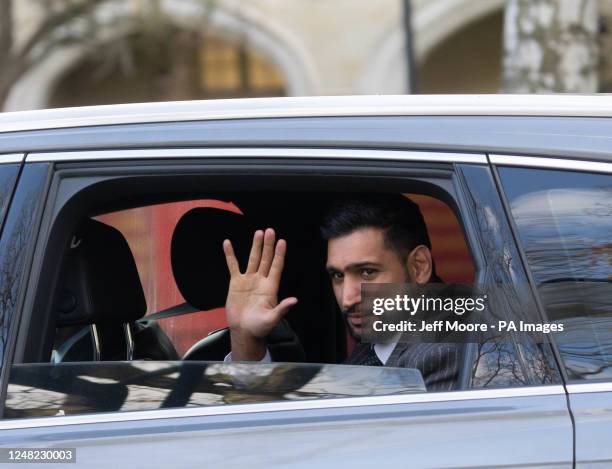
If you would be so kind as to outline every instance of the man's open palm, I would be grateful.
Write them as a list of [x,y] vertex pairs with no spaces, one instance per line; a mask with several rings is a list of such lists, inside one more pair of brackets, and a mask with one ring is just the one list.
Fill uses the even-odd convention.
[[269,228],[264,232],[258,229],[255,233],[246,271],[242,274],[231,243],[228,239],[223,242],[223,247],[231,278],[226,304],[226,312],[229,329],[234,334],[240,334],[246,339],[264,339],[279,322],[289,309],[297,302],[297,298],[286,298],[279,305],[277,296],[286,252],[286,242],[282,239],[275,243],[275,230]]

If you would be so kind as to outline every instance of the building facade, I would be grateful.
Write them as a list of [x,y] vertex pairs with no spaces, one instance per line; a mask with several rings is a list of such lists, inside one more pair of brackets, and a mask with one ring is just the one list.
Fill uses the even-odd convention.
[[[121,2],[110,0],[100,6],[96,14],[108,19],[95,40],[67,43],[53,48],[13,85],[3,107],[7,111],[122,102],[279,95],[402,94],[408,90],[408,68],[406,56],[406,39],[402,0],[157,0],[128,0]],[[498,92],[501,87],[503,16],[504,0],[413,0],[412,17],[415,61],[418,69],[416,86],[420,93],[453,93]],[[21,0],[15,3],[15,30],[24,42],[44,15],[40,1]],[[142,22],[133,21],[154,3],[166,19],[158,34],[141,35]],[[612,8],[612,2],[605,0],[600,4],[602,12]]]

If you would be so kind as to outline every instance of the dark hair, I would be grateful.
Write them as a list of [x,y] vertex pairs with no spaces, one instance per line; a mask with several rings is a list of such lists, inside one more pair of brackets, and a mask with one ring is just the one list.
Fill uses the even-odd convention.
[[324,239],[327,240],[347,235],[360,228],[379,228],[385,230],[385,243],[387,247],[396,251],[402,260],[406,259],[410,252],[419,245],[424,245],[431,249],[431,244],[425,223],[419,206],[407,197],[400,194],[355,194],[336,200],[332,205],[323,220],[321,227],[321,233]]

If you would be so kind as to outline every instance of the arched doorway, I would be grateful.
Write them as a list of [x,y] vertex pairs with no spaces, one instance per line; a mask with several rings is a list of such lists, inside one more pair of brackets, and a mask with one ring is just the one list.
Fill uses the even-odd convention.
[[210,34],[173,28],[163,34],[153,36],[140,33],[134,33],[112,43],[95,55],[89,55],[69,69],[58,81],[49,99],[49,107],[55,107],[191,99],[272,96],[285,96],[287,92],[283,77],[271,61],[244,41],[233,40]]
[[501,87],[501,83],[503,19],[503,11],[499,10],[483,17],[465,26],[448,37],[434,48],[427,56],[419,68],[419,93],[497,93]]
[[[217,48],[220,62],[228,55],[227,48],[245,46],[245,50],[239,54],[250,59],[251,76],[256,82],[257,95],[281,94],[278,86],[271,91],[261,83],[261,74],[270,77],[269,69],[274,69],[273,75],[282,76],[282,92],[290,97],[317,94],[320,78],[309,51],[294,32],[255,4],[243,2],[239,4],[229,0],[219,0],[212,14],[207,15],[200,0],[164,0],[165,13],[172,24],[186,35],[208,34],[225,44],[224,52]],[[48,108],[52,106],[74,103],[73,95],[80,93],[79,105],[108,102],[112,96],[117,96],[117,90],[108,89],[109,85],[101,77],[108,73],[104,66],[99,70],[99,62],[95,60],[100,52],[83,43],[74,43],[54,48],[13,86],[4,105],[3,111],[15,111]],[[186,88],[174,86],[172,96],[164,98],[159,91],[153,93],[149,88],[155,85],[146,83],[144,87],[135,85],[136,79],[124,79],[119,76],[117,86],[124,86],[126,91],[123,95],[131,97],[120,102],[168,99],[193,99],[197,97]],[[105,33],[105,37],[116,38],[126,34],[125,24],[129,26],[131,12],[124,8],[110,9],[117,15],[117,19]],[[93,66],[97,71],[97,82],[93,83],[80,80]],[[235,94],[227,89],[209,92],[209,96],[224,97]],[[65,79],[74,86],[61,86]],[[129,35],[133,36],[135,32],[131,29]],[[129,20],[122,23],[121,18]],[[241,95],[246,95],[244,88]],[[135,93],[130,94],[128,88]],[[91,93],[95,99],[90,98]]]
[[[480,92],[497,91],[492,66],[500,74],[501,61],[502,19],[505,0],[429,0],[416,5],[413,12],[413,33],[415,58],[418,65],[418,92],[425,93],[472,92],[476,89]],[[374,48],[361,81],[361,88],[363,93],[387,93],[402,94],[406,91],[405,31],[401,28],[389,28],[389,32],[382,37],[379,46]],[[453,68],[461,68],[461,64],[466,63],[459,58],[466,55],[471,56],[474,61],[485,62],[484,70],[479,69],[480,63],[470,70],[466,65],[459,73],[472,73],[472,77],[481,83],[467,81],[467,85],[457,82],[457,86],[448,82],[454,79]],[[446,73],[448,81],[444,84],[433,79],[441,73]],[[484,35],[486,44],[474,40],[474,33]],[[441,70],[440,66],[448,61],[448,70]],[[475,76],[481,71],[489,78]],[[464,41],[456,44],[460,49],[454,49],[455,41]],[[467,38],[467,47],[464,38],[464,31]]]

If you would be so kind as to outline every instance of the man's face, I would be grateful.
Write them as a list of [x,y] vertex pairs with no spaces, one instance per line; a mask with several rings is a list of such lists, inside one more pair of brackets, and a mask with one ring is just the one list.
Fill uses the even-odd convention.
[[351,335],[356,338],[360,338],[362,331],[362,319],[357,313],[357,307],[361,301],[361,283],[367,282],[374,283],[405,283],[411,281],[407,265],[396,252],[385,245],[383,230],[378,228],[363,228],[341,237],[329,239],[328,246],[327,269],[331,279],[335,296],[339,306],[347,318],[347,322]]

